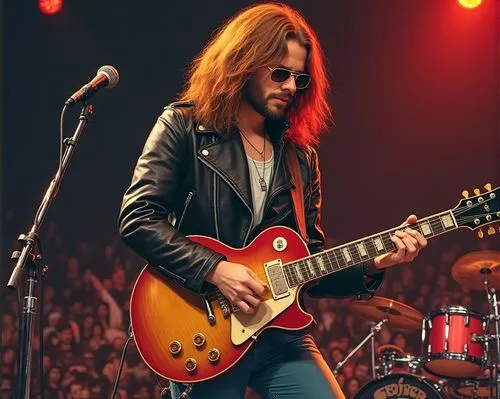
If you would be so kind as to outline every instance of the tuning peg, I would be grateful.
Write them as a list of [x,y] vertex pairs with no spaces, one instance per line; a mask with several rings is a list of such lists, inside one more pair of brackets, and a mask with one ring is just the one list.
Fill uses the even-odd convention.
[[464,190],[463,192],[462,190],[462,196],[467,199],[469,197],[469,193],[468,190]]
[[490,226],[488,229],[487,234],[490,235],[494,235],[496,233],[494,228],[492,227],[494,226]]
[[491,183],[488,183],[484,185],[484,187],[487,191],[491,191],[492,190],[492,186]]
[[473,190],[475,195],[480,195],[480,190],[477,188]]
[[482,239],[484,236],[484,231],[483,233],[482,229],[479,229],[477,233],[479,238]]

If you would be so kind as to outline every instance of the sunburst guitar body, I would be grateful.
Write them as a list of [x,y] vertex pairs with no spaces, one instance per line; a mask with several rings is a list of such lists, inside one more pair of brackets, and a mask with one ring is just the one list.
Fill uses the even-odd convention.
[[[204,298],[194,294],[174,283],[163,278],[150,266],[146,266],[142,271],[135,285],[131,300],[131,320],[135,341],[140,354],[150,368],[163,377],[178,382],[193,383],[209,379],[222,373],[234,365],[245,353],[255,341],[260,333],[267,328],[278,328],[292,330],[302,329],[312,323],[313,317],[302,310],[297,300],[300,287],[288,288],[286,293],[274,298],[271,291],[264,297],[261,305],[255,314],[249,315],[233,307],[216,291]],[[292,230],[285,227],[273,227],[263,232],[248,246],[242,249],[235,249],[209,237],[190,235],[190,239],[225,255],[229,261],[243,264],[250,268],[264,281],[269,281],[267,275],[274,272],[285,263],[308,256],[309,252],[303,240]]]

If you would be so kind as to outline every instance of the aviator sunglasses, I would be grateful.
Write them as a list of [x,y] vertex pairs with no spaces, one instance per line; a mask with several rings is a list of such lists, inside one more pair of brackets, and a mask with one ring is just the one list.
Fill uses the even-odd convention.
[[294,72],[282,67],[270,68],[272,67],[267,66],[271,73],[270,78],[275,82],[279,82],[279,83],[287,81],[292,75],[295,79],[295,84],[297,89],[305,89],[309,84],[311,80],[311,75],[303,73]]

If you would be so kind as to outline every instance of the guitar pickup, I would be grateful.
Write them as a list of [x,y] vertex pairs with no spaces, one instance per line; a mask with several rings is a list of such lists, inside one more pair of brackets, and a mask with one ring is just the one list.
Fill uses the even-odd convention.
[[286,297],[290,295],[289,288],[283,271],[281,259],[278,259],[271,261],[264,264],[264,269],[269,283],[270,289],[275,300]]

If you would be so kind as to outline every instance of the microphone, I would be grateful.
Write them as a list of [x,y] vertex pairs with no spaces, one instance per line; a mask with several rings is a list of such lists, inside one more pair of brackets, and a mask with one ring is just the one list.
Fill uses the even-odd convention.
[[97,72],[96,76],[88,83],[83,86],[77,91],[71,95],[65,103],[66,106],[71,106],[81,101],[85,101],[92,96],[95,92],[101,88],[113,88],[118,83],[119,79],[119,74],[117,70],[113,66],[109,65],[103,65]]

